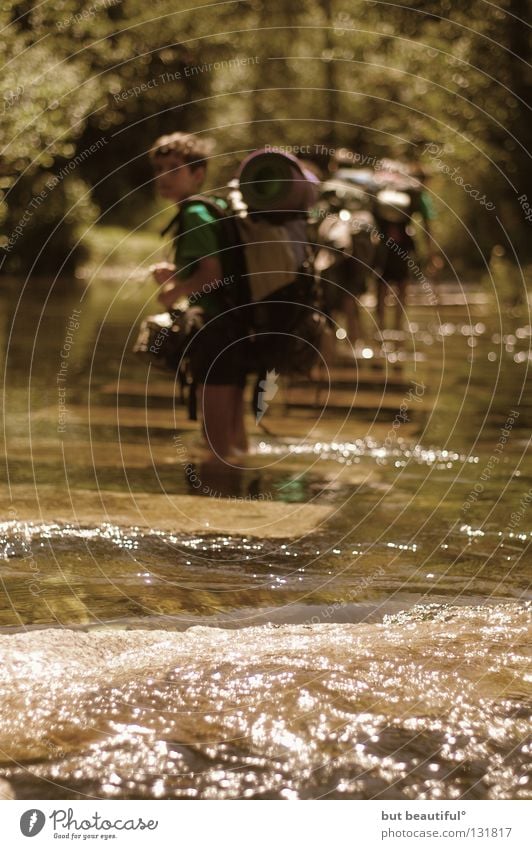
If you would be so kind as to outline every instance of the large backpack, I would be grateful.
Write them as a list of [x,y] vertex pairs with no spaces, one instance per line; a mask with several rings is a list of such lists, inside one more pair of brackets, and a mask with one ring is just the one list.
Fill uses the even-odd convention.
[[[293,157],[276,152],[257,151],[245,160],[239,172],[239,180],[232,181],[227,199],[214,196],[194,196],[181,203],[179,211],[162,233],[163,236],[175,228],[178,236],[181,216],[188,205],[203,203],[219,223],[220,248],[224,268],[231,271],[232,285],[220,287],[217,293],[223,310],[234,310],[243,335],[250,339],[247,351],[247,370],[257,376],[253,404],[256,410],[261,387],[268,373],[274,372],[282,376],[307,374],[318,358],[323,332],[327,324],[321,286],[314,273],[313,253],[307,237],[306,211],[314,195],[313,179]],[[187,355],[192,340],[201,326],[201,310],[174,311],[167,315],[150,316],[143,321],[134,350],[153,364],[178,374],[182,387],[191,381],[187,366]],[[194,392],[189,393],[190,417],[195,418]],[[289,191],[282,192],[285,183]]]
[[382,221],[393,224],[399,224],[407,226],[410,222],[413,213],[420,211],[421,197],[423,187],[419,180],[405,172],[401,164],[388,161],[389,167],[377,172],[375,176],[376,181],[375,196],[375,213],[377,218]]
[[321,288],[314,275],[313,256],[306,232],[306,214],[298,211],[291,213],[272,211],[250,212],[230,204],[224,207],[214,196],[198,196],[189,198],[181,204],[181,212],[188,205],[203,203],[219,222],[221,247],[224,267],[230,268],[236,280],[225,288],[223,308],[236,310],[242,327],[249,339],[249,370],[260,375],[274,369],[282,375],[307,374],[319,355],[319,346],[325,323],[322,307]]

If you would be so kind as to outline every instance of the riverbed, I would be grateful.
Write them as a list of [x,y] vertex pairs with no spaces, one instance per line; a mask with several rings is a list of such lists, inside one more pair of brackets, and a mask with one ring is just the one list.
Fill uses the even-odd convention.
[[530,663],[532,461],[530,457],[530,318],[527,305],[498,311],[490,294],[476,286],[443,285],[437,308],[412,293],[406,334],[389,334],[383,356],[370,335],[355,359],[346,343],[310,384],[283,381],[260,429],[250,414],[251,452],[223,474],[196,466],[197,424],[189,422],[174,381],[139,362],[130,352],[137,322],[150,306],[143,287],[124,289],[115,280],[36,282],[32,291],[13,280],[4,294],[4,481],[0,535],[0,652],[1,658],[0,791],[21,798],[530,798],[530,722],[532,687]]

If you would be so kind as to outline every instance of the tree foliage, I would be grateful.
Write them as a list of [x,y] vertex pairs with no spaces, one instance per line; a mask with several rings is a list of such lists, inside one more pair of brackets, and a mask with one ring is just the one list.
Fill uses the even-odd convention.
[[[6,253],[6,267],[29,267],[37,257],[39,266],[57,270],[63,261],[75,262],[77,241],[100,213],[109,220],[136,223],[146,220],[153,205],[147,151],[156,135],[178,128],[211,135],[217,146],[210,179],[214,186],[227,178],[243,152],[265,144],[349,146],[374,161],[391,154],[418,161],[434,175],[430,183],[440,214],[436,232],[444,250],[462,254],[463,264],[476,264],[492,244],[505,241],[505,229],[524,256],[529,251],[526,220],[518,197],[531,198],[529,154],[531,140],[529,115],[530,55],[522,2],[476,0],[469,4],[407,0],[393,4],[368,0],[310,0],[297,6],[282,0],[224,0],[217,2],[114,0],[58,0],[54,2],[6,2],[0,6],[0,26],[5,44],[2,81],[3,135],[0,162],[0,223],[5,247],[19,226],[16,242]],[[490,212],[463,189],[458,177],[494,202],[495,212]],[[31,205],[53,174],[58,180],[36,210]]]

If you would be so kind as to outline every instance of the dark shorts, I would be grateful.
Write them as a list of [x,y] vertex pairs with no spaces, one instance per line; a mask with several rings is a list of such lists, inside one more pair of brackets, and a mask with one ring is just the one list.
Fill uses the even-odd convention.
[[380,273],[382,278],[381,282],[386,283],[390,282],[401,283],[407,280],[409,276],[409,271],[408,262],[409,256],[404,258],[396,253],[387,249],[387,253],[385,259],[382,269]]
[[197,332],[191,344],[189,357],[191,373],[195,382],[199,384],[244,386],[247,372],[247,347],[248,343],[244,327],[234,312],[228,312],[211,318],[206,317],[204,326]]
[[[402,225],[382,225],[382,231],[386,238],[378,247],[376,270],[381,279],[377,278],[380,283],[401,283],[407,281],[409,277],[408,261],[414,257],[415,247],[414,242]],[[390,240],[390,246],[386,243]]]

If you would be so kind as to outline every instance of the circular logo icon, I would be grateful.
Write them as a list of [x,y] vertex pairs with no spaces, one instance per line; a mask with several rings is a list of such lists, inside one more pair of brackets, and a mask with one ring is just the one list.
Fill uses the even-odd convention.
[[46,818],[44,813],[37,809],[30,809],[21,816],[20,823],[20,828],[23,835],[27,837],[33,837],[40,833],[45,824]]

